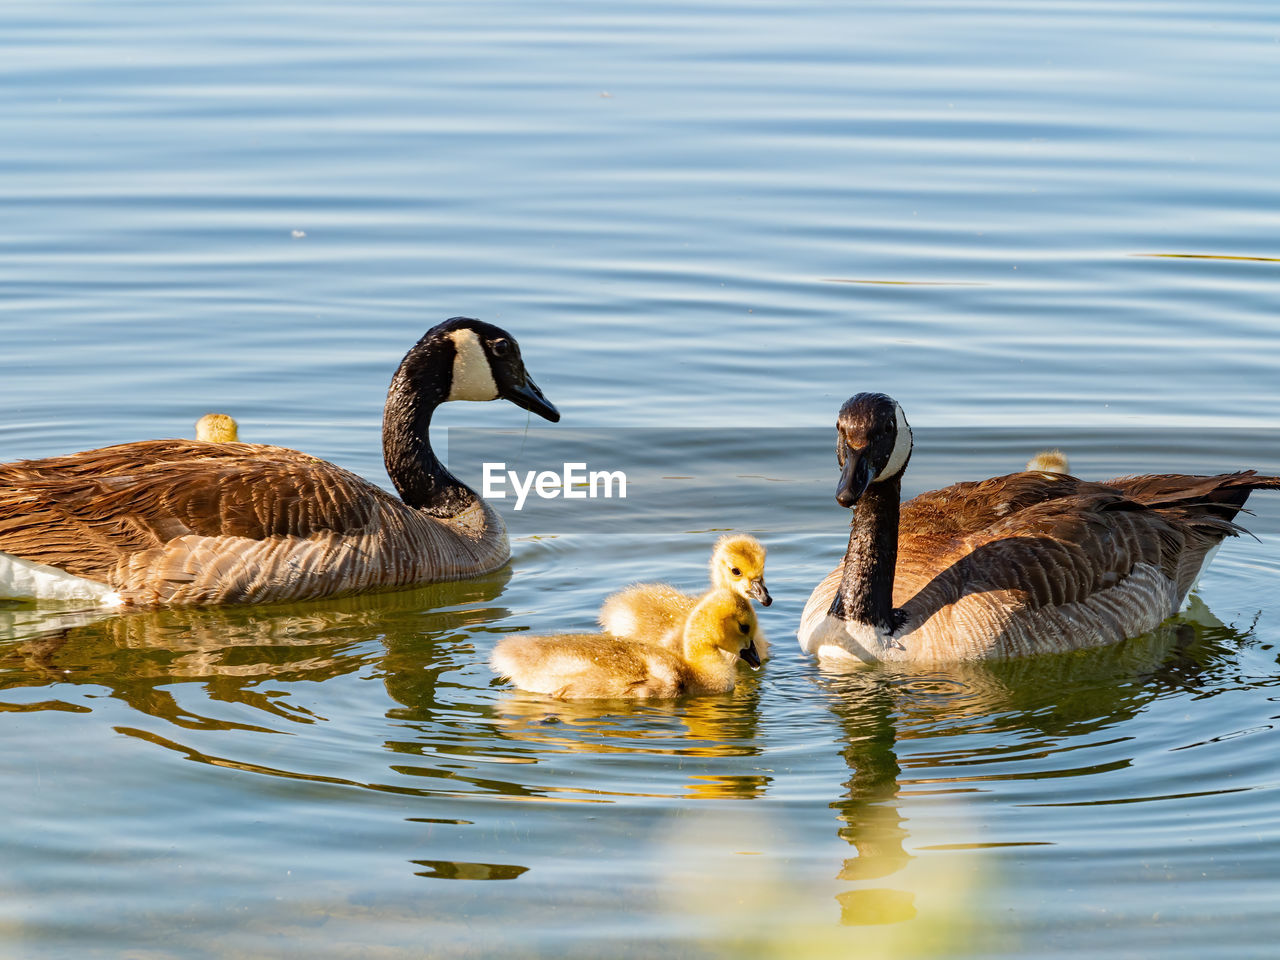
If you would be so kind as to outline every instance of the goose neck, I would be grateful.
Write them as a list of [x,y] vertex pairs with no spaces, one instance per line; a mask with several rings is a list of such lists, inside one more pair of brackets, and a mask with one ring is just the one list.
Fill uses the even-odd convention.
[[832,607],[832,613],[842,620],[869,625],[884,633],[892,633],[897,624],[892,601],[898,544],[901,479],[896,476],[870,485],[855,505],[841,585]]
[[411,375],[410,358],[405,359],[392,381],[384,410],[383,427],[384,460],[387,472],[401,498],[407,506],[435,516],[447,517],[456,515],[474,504],[479,497],[460,480],[451,474],[437,458],[431,446],[429,433],[432,416],[444,398],[437,387],[422,385],[438,382],[438,378],[428,379]]

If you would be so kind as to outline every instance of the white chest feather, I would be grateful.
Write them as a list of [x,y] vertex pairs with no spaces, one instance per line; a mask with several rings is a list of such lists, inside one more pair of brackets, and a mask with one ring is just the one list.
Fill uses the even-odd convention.
[[894,658],[892,652],[901,649],[901,644],[889,633],[866,624],[844,621],[826,613],[815,624],[803,623],[799,634],[800,645],[805,652],[824,660],[874,664]]
[[489,360],[475,332],[469,329],[459,329],[447,335],[455,343],[455,356],[452,369],[451,387],[447,401],[487,401],[497,399],[498,389],[492,373]]
[[69,574],[55,567],[35,563],[0,551],[0,597],[45,600],[74,601],[92,601],[105,606],[119,606],[122,601],[121,596],[108,585]]

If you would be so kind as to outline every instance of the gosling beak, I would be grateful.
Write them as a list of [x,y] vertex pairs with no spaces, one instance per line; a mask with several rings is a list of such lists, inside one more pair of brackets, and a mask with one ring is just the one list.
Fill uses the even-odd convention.
[[761,661],[753,641],[740,650],[740,659],[744,661],[754,669],[759,669],[761,665]]
[[842,507],[852,507],[866,490],[871,481],[871,468],[862,451],[845,447],[845,463],[836,490],[836,500]]
[[503,397],[518,406],[534,413],[553,423],[560,421],[560,413],[556,408],[544,395],[533,380],[526,372],[523,382],[517,385],[508,385],[502,393]]
[[751,597],[760,602],[764,606],[771,606],[772,600],[764,581],[763,578],[750,580],[749,591]]

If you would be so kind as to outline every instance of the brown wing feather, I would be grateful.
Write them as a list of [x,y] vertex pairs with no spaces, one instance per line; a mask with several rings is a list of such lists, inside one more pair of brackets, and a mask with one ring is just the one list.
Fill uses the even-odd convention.
[[208,444],[189,441],[151,441],[96,450],[77,455],[0,465],[0,550],[92,579],[102,580],[121,558],[188,535],[262,540],[275,536],[308,537],[321,531],[360,532],[373,522],[379,506],[395,499],[349,471],[289,449],[247,444]]
[[66,455],[0,464],[0,476],[5,484],[24,479],[66,479],[76,477],[100,477],[132,474],[141,466],[199,461],[239,462],[247,458],[268,455],[277,460],[316,461],[314,457],[296,450],[276,446],[235,442],[215,443],[185,439],[158,439],[120,444]]
[[1031,506],[1076,495],[1082,492],[1097,491],[1101,486],[1068,475],[1025,472],[990,478],[982,481],[964,482],[921,494],[902,505],[902,524],[928,530],[933,535],[957,539],[978,533],[995,523]]
[[1241,510],[1249,495],[1254,489],[1280,489],[1280,477],[1261,475],[1254,470],[1209,476],[1199,476],[1175,474],[1155,475],[1135,475],[1118,478],[1105,482],[1132,499],[1151,507],[1176,507],[1194,514],[1213,516],[1230,521]]
[[895,578],[894,604],[916,614],[938,609],[969,594],[999,591],[1032,609],[1080,602],[1126,578],[1138,563],[1147,563],[1172,579],[1185,594],[1210,547],[1240,530],[1231,521],[1254,488],[1280,488],[1280,478],[1248,472],[1215,476],[1163,475],[1121,478],[1101,484],[1063,475],[1021,473],[955,485],[923,494],[902,505],[900,546]]
[[1212,476],[1172,475],[1133,476],[1097,484],[1065,475],[1022,473],[955,485],[920,495],[902,506],[902,533],[894,602],[911,597],[942,572],[951,570],[950,578],[975,583],[998,572],[1034,606],[1076,601],[1124,576],[1139,562],[1151,563],[1187,589],[1187,571],[1195,574],[1207,549],[1240,529],[1231,523],[1253,489],[1280,488],[1280,478],[1250,471]]
[[951,551],[922,557],[917,540],[899,561],[904,593],[894,599],[914,613],[938,609],[969,594],[1000,592],[1033,609],[1079,602],[1126,577],[1136,564],[1144,562],[1169,571],[1184,540],[1166,520],[1110,492],[1097,492],[1033,505],[953,544]]

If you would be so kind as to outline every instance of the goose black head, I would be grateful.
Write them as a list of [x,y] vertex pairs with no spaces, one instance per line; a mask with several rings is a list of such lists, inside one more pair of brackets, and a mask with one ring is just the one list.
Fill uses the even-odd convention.
[[505,399],[552,422],[559,422],[559,411],[543,394],[526,370],[515,338],[500,327],[471,318],[455,317],[436,326],[425,335],[422,342],[430,341],[441,346],[449,345],[452,349],[451,363],[448,369],[448,393],[440,399],[479,401]]
[[837,424],[837,458],[842,470],[836,493],[837,502],[846,507],[852,507],[866,491],[870,484],[901,475],[907,464],[912,450],[912,433],[899,403],[884,394],[861,393],[850,398],[841,408]]

